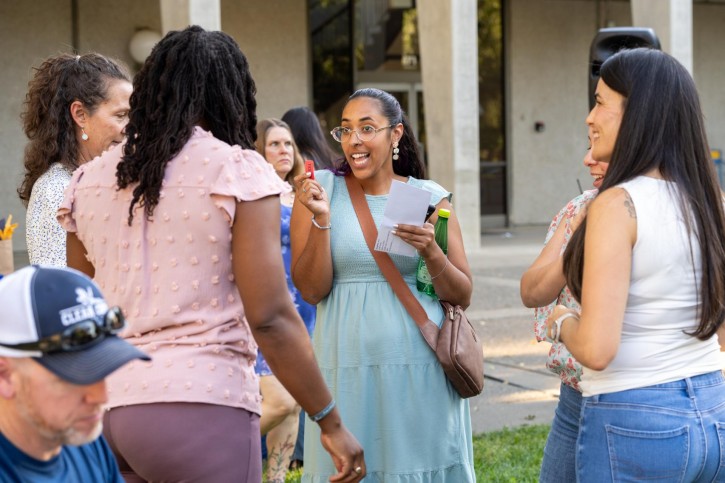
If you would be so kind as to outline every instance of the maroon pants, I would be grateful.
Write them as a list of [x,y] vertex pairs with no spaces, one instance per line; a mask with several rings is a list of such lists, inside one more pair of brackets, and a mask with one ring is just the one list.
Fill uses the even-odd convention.
[[157,403],[114,408],[104,415],[104,434],[117,459],[123,477],[128,483],[145,482],[190,482],[237,483],[241,482],[258,483],[262,480],[262,464],[260,438],[259,416],[243,409],[200,403]]

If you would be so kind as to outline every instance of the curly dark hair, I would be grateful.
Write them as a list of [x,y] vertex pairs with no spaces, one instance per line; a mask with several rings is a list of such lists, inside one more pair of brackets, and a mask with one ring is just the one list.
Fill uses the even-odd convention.
[[116,174],[118,187],[122,189],[137,182],[129,208],[129,226],[132,222],[134,205],[143,206],[146,218],[151,220],[155,206],[159,203],[162,182],[167,163],[179,153],[191,136],[195,125],[200,125],[224,142],[247,149],[254,149],[256,117],[256,87],[250,72],[248,62],[235,41],[227,34],[217,31],[207,31],[198,26],[191,26],[183,30],[169,32],[154,48],[134,80],[134,89],[130,99],[130,111],[122,160],[118,165]]
[[[347,99],[348,103],[354,99],[362,97],[370,98],[379,101],[382,113],[388,120],[391,125],[402,124],[404,129],[403,135],[399,142],[399,160],[393,160],[393,170],[395,174],[402,176],[411,176],[418,179],[426,179],[426,169],[419,150],[418,144],[409,121],[398,101],[391,93],[375,88],[364,88],[356,91]],[[344,159],[334,171],[339,175],[346,175],[352,171],[346,159]]]
[[89,113],[93,114],[100,104],[107,99],[109,87],[112,80],[121,80],[130,82],[130,77],[125,67],[117,61],[96,53],[88,53],[80,56],[64,53],[47,59],[37,68],[29,86],[21,116],[24,132],[29,141],[25,149],[24,158],[25,175],[17,191],[22,202],[27,206],[34,185],[38,178],[46,172],[52,164],[58,162],[72,170],[78,168],[79,148],[70,107],[73,102],[80,101]]

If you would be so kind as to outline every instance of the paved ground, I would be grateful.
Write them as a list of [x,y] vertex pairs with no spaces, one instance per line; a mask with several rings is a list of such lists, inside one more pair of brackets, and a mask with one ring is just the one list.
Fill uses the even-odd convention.
[[[483,394],[470,400],[474,434],[527,424],[551,423],[559,387],[558,378],[546,371],[544,365],[550,344],[536,342],[533,335],[532,322],[533,311],[524,307],[519,299],[519,280],[523,272],[539,253],[546,230],[546,226],[531,226],[505,230],[493,230],[483,233],[481,250],[468,253],[474,277],[474,293],[472,305],[467,311],[470,320],[476,324],[484,344],[486,381]],[[27,264],[27,253],[16,252],[15,268],[19,268]]]
[[546,343],[537,343],[533,335],[533,310],[523,307],[519,295],[519,281],[523,272],[537,256],[541,248],[546,230],[546,226],[530,226],[506,230],[486,231],[482,237],[482,249],[468,254],[474,276],[474,293],[472,305],[467,311],[470,320],[476,324],[484,341],[485,368],[486,380],[483,394],[471,400],[472,425],[474,433],[484,432],[530,424],[551,423],[559,391],[559,379],[546,370],[544,365],[550,345]]

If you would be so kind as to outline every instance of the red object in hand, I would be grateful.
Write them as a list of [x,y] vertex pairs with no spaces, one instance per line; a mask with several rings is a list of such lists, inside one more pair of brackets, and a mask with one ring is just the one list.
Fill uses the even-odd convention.
[[310,179],[315,179],[314,172],[315,168],[314,163],[314,161],[310,160],[305,160],[305,172],[310,174]]

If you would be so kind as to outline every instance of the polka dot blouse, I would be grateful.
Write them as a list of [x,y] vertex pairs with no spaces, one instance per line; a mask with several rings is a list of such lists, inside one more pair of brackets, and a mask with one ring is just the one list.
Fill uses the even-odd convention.
[[72,174],[70,170],[59,163],[54,163],[44,174],[39,177],[33,187],[26,214],[26,242],[30,264],[46,265],[60,267],[66,266],[66,233],[56,219],[57,210],[63,200],[64,192],[70,181]]
[[123,337],[153,357],[151,362],[133,361],[114,374],[108,379],[110,407],[157,402],[197,402],[238,407],[260,413],[260,396],[254,366],[257,347],[246,319],[231,267],[231,228],[237,201],[250,201],[289,190],[266,161],[255,151],[229,146],[198,126],[184,148],[167,164],[159,202],[151,220],[146,219],[141,208],[136,210],[132,225],[128,227],[128,210],[133,188],[117,191],[115,173],[122,154],[122,147],[114,148],[75,171],[58,216],[64,228],[78,234],[95,268],[95,278],[111,305],[120,305],[125,311],[129,322]]

